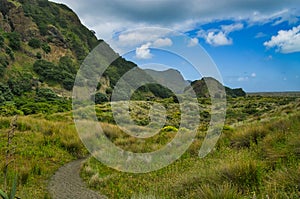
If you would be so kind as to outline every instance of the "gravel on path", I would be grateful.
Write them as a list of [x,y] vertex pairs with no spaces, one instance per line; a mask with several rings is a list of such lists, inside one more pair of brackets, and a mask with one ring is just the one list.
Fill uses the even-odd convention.
[[108,197],[103,196],[92,190],[87,188],[87,187],[83,181],[80,176],[80,170],[81,164],[84,160],[82,159],[80,160],[76,160],[69,163],[65,165],[58,169],[58,170],[51,179],[49,185],[49,191],[53,199],[105,199]]

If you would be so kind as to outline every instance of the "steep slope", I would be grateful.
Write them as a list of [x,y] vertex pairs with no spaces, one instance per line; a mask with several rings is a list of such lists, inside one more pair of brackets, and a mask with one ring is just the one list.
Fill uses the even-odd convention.
[[[213,97],[222,97],[222,92],[218,92],[225,88],[225,92],[227,97],[242,97],[246,96],[246,93],[240,88],[232,89],[225,86],[223,89],[223,85],[220,82],[215,79],[211,77],[205,77],[200,80],[193,81],[191,84],[192,88],[198,97],[210,97],[210,94],[207,85],[209,85],[212,90],[213,94],[214,92],[216,96]],[[190,92],[191,91],[186,89],[186,92]]]
[[184,92],[184,88],[188,86],[189,84],[183,77],[181,73],[178,71],[173,69],[169,69],[164,71],[157,71],[149,69],[145,69],[144,71],[152,77],[157,82],[159,82],[166,86],[167,88],[171,88],[175,93],[180,94]]
[[[103,40],[98,40],[93,31],[83,26],[75,13],[65,5],[54,3],[47,0],[0,0],[0,112],[9,115],[17,112],[27,114],[42,112],[48,112],[50,108],[44,107],[52,107],[54,110],[50,112],[62,111],[70,109],[70,101],[65,99],[70,98],[72,89],[77,71],[80,65],[89,52]],[[100,79],[99,90],[105,95],[109,96],[112,88],[118,79],[127,71],[135,67],[135,64],[120,57],[113,62],[106,72],[104,77]]]

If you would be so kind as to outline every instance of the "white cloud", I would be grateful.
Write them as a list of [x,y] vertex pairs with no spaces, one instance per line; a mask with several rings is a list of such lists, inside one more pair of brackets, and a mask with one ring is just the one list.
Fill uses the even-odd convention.
[[256,73],[253,73],[252,72],[251,77],[255,78],[257,76]]
[[258,32],[255,37],[256,38],[262,38],[268,36],[266,34],[262,32]]
[[139,59],[151,59],[153,55],[151,53],[149,47],[150,49],[151,43],[149,42],[145,44],[144,44],[140,47],[136,48],[136,58]]
[[141,46],[136,48],[136,58],[141,59],[150,59],[154,56],[151,54],[150,47],[154,47],[158,48],[160,47],[171,46],[173,43],[171,39],[169,38],[160,38],[152,42],[148,42],[145,44],[141,45]]
[[[187,0],[183,2],[182,0],[163,0],[157,1],[135,0],[128,1],[120,0],[87,0],[83,1],[65,0],[51,0],[56,2],[65,3],[73,9],[79,16],[85,25],[96,31],[98,37],[108,40],[118,31],[151,26],[160,27],[164,27],[177,30],[184,32],[194,29],[197,25],[212,22],[218,20],[227,20],[239,21],[244,20],[250,23],[264,23],[269,22],[275,19],[277,24],[286,21],[290,23],[297,23],[298,19],[294,17],[299,15],[300,0],[294,0],[277,1],[263,0],[258,1],[250,0],[229,0],[225,1],[213,0]],[[229,27],[224,29],[231,29]]]
[[172,46],[173,44],[172,40],[169,38],[161,38],[157,39],[155,42],[154,40],[153,46],[155,47],[159,47]]
[[202,30],[198,32],[198,36],[204,38],[206,42],[207,43],[214,46],[218,46],[231,45],[233,43],[231,38],[227,37],[227,36],[224,32],[220,31],[212,31],[206,32]]
[[229,33],[243,29],[244,25],[242,23],[238,23],[236,24],[226,25],[222,25],[221,27],[224,32],[224,33],[229,34]]
[[171,34],[169,30],[165,29],[156,28],[152,28],[146,27],[148,28],[133,29],[135,30],[120,32],[121,33],[117,36],[118,44],[119,44],[123,46],[134,46],[149,42],[153,44],[154,43],[158,44],[157,45],[156,47],[168,46],[172,45],[172,43],[171,39],[167,38],[168,35]]
[[228,35],[232,32],[240,30],[245,26],[241,23],[235,23],[237,24],[223,25],[221,26],[221,30],[215,29],[211,29],[207,31],[201,30],[198,32],[198,36],[205,39],[206,43],[207,43],[214,46],[220,46],[231,45],[233,42],[232,37],[231,39]]
[[250,79],[248,77],[240,77],[236,80],[240,82],[247,81]]
[[298,26],[293,28],[289,30],[280,30],[276,36],[272,36],[271,40],[264,42],[264,46],[265,46],[268,48],[276,48],[276,50],[282,53],[287,53],[300,52],[300,25]]
[[198,45],[199,43],[199,42],[198,38],[192,38],[189,40],[188,47],[192,47]]

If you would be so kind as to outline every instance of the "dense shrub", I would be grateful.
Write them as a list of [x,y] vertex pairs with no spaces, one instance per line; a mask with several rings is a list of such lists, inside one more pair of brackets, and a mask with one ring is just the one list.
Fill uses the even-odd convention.
[[76,66],[71,57],[67,56],[64,56],[60,58],[59,63],[59,68],[60,66],[61,70],[64,70],[72,74],[76,74],[77,72]]
[[20,50],[21,46],[21,41],[19,33],[15,32],[10,33],[8,35],[9,43],[9,47],[13,49],[14,50]]
[[0,84],[0,103],[2,103],[6,101],[10,101],[13,100],[13,95],[9,87],[8,86],[1,83]]
[[10,56],[9,57],[13,60],[14,60],[14,54],[11,48],[7,47],[5,49],[6,54]]
[[40,48],[41,46],[41,41],[40,40],[36,38],[33,38],[29,40],[28,45],[33,48],[36,49],[36,48]]
[[0,48],[3,48],[4,46],[4,38],[1,34],[0,36]]
[[36,93],[37,99],[36,97],[36,101],[53,101],[58,99],[58,97],[55,92],[54,93],[51,89],[47,88],[40,88],[38,89],[37,89]]
[[14,76],[10,77],[10,78],[7,83],[8,83],[9,87],[14,95],[15,95],[19,96],[26,92],[27,92],[31,91],[33,86],[34,86],[34,82],[33,77],[31,74],[21,74]]
[[99,92],[97,93],[93,96],[92,95],[92,99],[96,100],[95,101],[95,104],[100,104],[106,102],[108,102],[108,98],[107,95],[106,95],[102,93]]
[[50,62],[43,60],[38,60],[34,63],[33,68],[33,69],[36,73],[40,75],[40,79],[43,81],[53,81],[62,85],[65,89],[70,90],[72,90],[75,78],[74,74],[71,73],[75,72],[76,74],[76,69],[72,61],[67,58],[61,60],[58,66]]
[[74,79],[72,78],[67,78],[63,80],[62,84],[65,89],[70,91],[71,90],[73,89],[74,83]]
[[43,43],[41,46],[44,52],[47,54],[51,52],[51,48],[47,43]]

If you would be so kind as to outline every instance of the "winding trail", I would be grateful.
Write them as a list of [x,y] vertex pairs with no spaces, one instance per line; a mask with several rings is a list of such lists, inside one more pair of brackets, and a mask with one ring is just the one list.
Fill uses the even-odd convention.
[[96,192],[87,188],[80,176],[80,168],[81,164],[84,160],[82,159],[80,160],[76,160],[69,163],[65,165],[58,169],[58,170],[51,179],[49,185],[48,189],[53,199],[106,199],[107,197],[100,195]]

